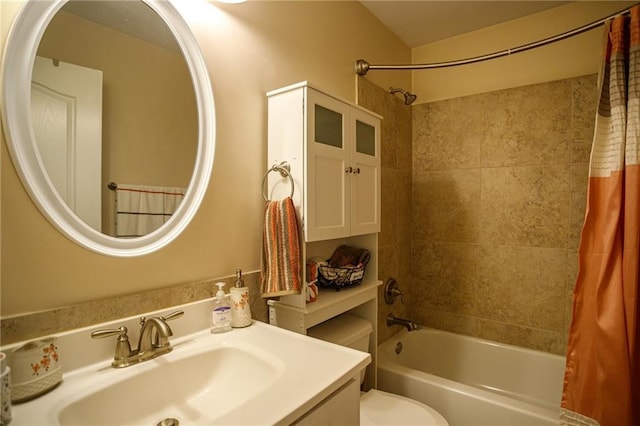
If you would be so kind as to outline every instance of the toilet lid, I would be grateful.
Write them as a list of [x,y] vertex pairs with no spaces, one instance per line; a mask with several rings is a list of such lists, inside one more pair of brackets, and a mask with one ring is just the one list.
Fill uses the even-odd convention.
[[360,397],[360,425],[414,425],[437,426],[449,426],[448,422],[437,411],[426,405],[414,400],[401,396],[377,390],[371,390]]

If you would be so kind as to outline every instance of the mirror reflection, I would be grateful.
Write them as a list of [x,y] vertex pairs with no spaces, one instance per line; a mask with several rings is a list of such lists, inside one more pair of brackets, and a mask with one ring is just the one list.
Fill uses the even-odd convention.
[[51,182],[60,196],[79,218],[94,229],[111,236],[132,237],[144,235],[162,225],[178,206],[191,180],[198,147],[198,113],[191,75],[178,45],[162,19],[142,1],[70,1],[58,11],[48,26],[39,45],[32,78],[32,120],[40,157]]

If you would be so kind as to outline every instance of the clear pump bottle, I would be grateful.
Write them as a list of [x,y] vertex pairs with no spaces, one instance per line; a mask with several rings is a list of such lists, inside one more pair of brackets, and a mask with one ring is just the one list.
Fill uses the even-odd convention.
[[219,287],[214,302],[214,306],[211,315],[211,333],[222,333],[231,330],[231,307],[226,298],[223,288],[225,284],[224,282],[219,282],[215,284]]

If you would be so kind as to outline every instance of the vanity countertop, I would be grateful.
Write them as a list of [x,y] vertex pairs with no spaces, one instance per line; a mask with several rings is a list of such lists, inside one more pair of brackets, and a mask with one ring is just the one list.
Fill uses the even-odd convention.
[[[371,355],[275,327],[255,320],[251,326],[219,334],[211,334],[207,328],[181,336],[174,332],[172,352],[149,361],[121,369],[112,368],[108,358],[84,366],[76,359],[71,362],[76,368],[64,371],[62,383],[50,392],[31,401],[12,405],[12,425],[25,425],[78,423],[74,411],[79,406],[95,424],[122,424],[128,421],[125,414],[108,414],[114,412],[108,400],[103,404],[96,402],[112,399],[126,402],[123,411],[145,404],[140,395],[171,395],[171,405],[155,423],[148,423],[153,417],[145,418],[145,424],[155,424],[175,411],[175,418],[183,417],[181,424],[290,424],[355,378],[370,363]],[[190,363],[197,358],[200,365],[194,374]],[[160,380],[148,381],[154,372],[160,372]],[[60,339],[61,346],[71,345],[69,337]],[[214,352],[221,354],[213,358],[203,358]],[[221,382],[223,388],[210,392]],[[192,391],[184,382],[194,383]],[[99,343],[88,339],[87,345]],[[62,354],[71,352],[68,346]],[[82,330],[82,335],[87,336],[87,330]],[[179,324],[180,318],[170,324]],[[140,383],[153,383],[143,387]],[[95,412],[96,407],[105,413]]]

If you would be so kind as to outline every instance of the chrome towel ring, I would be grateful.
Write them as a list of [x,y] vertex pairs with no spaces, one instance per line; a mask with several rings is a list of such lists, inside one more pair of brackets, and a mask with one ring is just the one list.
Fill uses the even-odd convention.
[[285,161],[278,164],[274,164],[271,168],[268,169],[263,178],[262,183],[262,194],[265,201],[270,201],[267,192],[265,192],[265,185],[268,176],[270,172],[274,171],[279,173],[284,178],[288,177],[291,188],[289,197],[293,198],[294,190],[294,181],[290,173],[290,165]]

